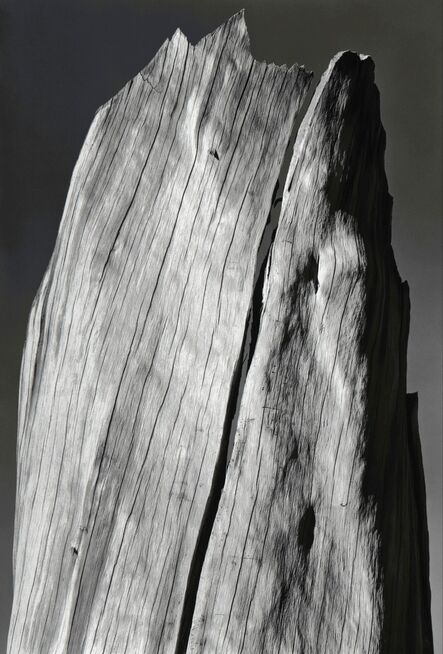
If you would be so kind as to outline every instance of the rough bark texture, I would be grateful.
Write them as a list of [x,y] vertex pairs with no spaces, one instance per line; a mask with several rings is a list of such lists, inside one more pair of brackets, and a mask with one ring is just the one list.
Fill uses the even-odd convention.
[[10,653],[239,652],[432,652],[425,495],[414,397],[406,397],[405,376],[409,304],[390,249],[390,202],[383,166],[384,138],[371,60],[348,52],[336,56],[322,79],[300,128],[285,188],[280,221],[265,275],[261,321],[249,330],[252,356],[240,405],[234,447],[225,478],[229,436],[240,392],[239,383],[252,314],[253,290],[261,242],[288,141],[311,76],[302,69],[257,63],[251,56],[242,13],[193,47],[179,31],[161,47],[154,60],[96,115],[75,169],[55,250],[32,309],[22,367],[19,415],[17,504],[14,552],[14,599],[8,647]]

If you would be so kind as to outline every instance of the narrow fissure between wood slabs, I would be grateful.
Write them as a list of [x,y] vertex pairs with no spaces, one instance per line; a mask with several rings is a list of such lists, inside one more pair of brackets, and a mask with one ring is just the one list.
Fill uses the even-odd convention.
[[220,448],[208,497],[189,570],[175,650],[175,654],[186,654],[202,569],[225,481],[227,468],[232,451],[237,428],[238,416],[247,375],[252,361],[260,329],[261,317],[263,305],[263,287],[280,214],[282,198],[278,196],[279,188],[283,190],[292,154],[293,145],[300,122],[298,119],[294,124],[272,198],[270,211],[257,254],[253,285],[253,292],[246,322],[240,354],[234,371],[229,394]]
[[190,633],[202,568],[220,499],[225,480],[226,472],[229,439],[239,394],[240,381],[246,338],[247,328],[244,333],[240,355],[235,368],[231,384],[220,447],[209,494],[199,531],[189,571],[175,650],[175,654],[185,654],[187,647]]
[[272,256],[272,249],[281,211],[283,190],[286,182],[296,136],[301,120],[299,115],[294,124],[273,194],[268,219],[261,240],[257,255],[254,277],[253,294],[249,311],[246,329],[246,340],[243,357],[238,397],[229,437],[227,461],[228,466],[234,444],[235,435],[237,428],[238,416],[246,378],[252,361],[260,329],[263,304],[263,290],[266,272],[269,268]]

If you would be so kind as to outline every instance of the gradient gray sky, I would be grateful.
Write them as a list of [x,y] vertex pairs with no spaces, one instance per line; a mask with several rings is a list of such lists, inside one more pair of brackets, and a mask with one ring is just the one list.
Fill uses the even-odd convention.
[[244,6],[254,56],[260,60],[303,64],[319,77],[336,51],[350,49],[373,56],[376,66],[376,80],[381,92],[381,114],[387,134],[386,165],[390,191],[394,198],[393,223],[393,245],[401,276],[409,281],[412,305],[408,368],[408,391],[419,391],[419,417],[428,497],[435,652],[442,651],[441,617],[442,613],[442,150],[441,118],[442,114],[442,10],[440,0],[257,0],[227,1],[167,0],[39,0],[4,0],[0,4],[0,174],[1,196],[0,241],[0,431],[0,652],[5,650],[12,591],[12,546],[15,473],[16,412],[20,361],[29,307],[51,255],[73,167],[96,108],[112,96],[150,60],[164,40],[179,26],[193,43]]

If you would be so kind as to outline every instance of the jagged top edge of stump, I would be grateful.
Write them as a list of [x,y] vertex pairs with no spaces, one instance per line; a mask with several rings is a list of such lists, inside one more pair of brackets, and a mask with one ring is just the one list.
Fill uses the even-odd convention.
[[[164,41],[147,65],[136,74],[133,79],[140,75],[145,81],[149,81],[149,72],[155,65],[160,56],[169,46],[182,41],[194,50],[202,49],[221,34],[225,30],[229,29],[233,36],[237,33],[239,43],[241,43],[244,50],[249,53],[250,57],[260,65],[286,73],[291,73],[296,75],[301,72],[309,82],[315,74],[297,61],[289,66],[285,64],[276,64],[275,62],[259,61],[253,57],[251,52],[249,32],[245,18],[245,9],[241,9],[221,24],[214,30],[201,38],[196,44],[192,44],[180,28],[176,29],[172,36]],[[359,58],[363,62],[367,62],[371,68],[373,77],[375,68],[374,62],[371,56],[367,54],[362,54],[348,49],[344,49],[335,54],[331,59],[327,68],[323,73],[315,89],[314,95],[308,109],[315,103],[316,95],[320,93],[336,63],[344,57],[350,56]],[[129,80],[125,85],[104,103],[97,108],[96,114],[107,107],[119,94],[124,92],[128,85],[133,80]],[[237,41],[232,39],[234,43]]]
[[[312,138],[312,125],[318,119],[319,115],[325,115],[324,107],[320,108],[324,94],[334,77],[341,76],[345,79],[355,79],[361,90],[365,88],[373,100],[374,111],[371,118],[379,133],[380,139],[380,173],[384,180],[385,190],[387,201],[390,205],[388,213],[389,226],[387,242],[390,246],[392,238],[391,229],[393,209],[393,198],[389,190],[385,161],[386,145],[386,132],[384,128],[381,114],[380,93],[375,76],[375,62],[369,54],[362,54],[348,49],[337,52],[331,59],[316,86],[311,99],[305,111],[298,129],[293,148],[293,154],[283,190],[283,199],[289,194],[298,161],[303,158],[308,140]],[[394,258],[392,259],[400,281],[403,281],[400,275]]]
[[385,140],[386,134],[381,120],[380,109],[380,96],[378,88],[375,82],[375,65],[373,60],[370,55],[357,53],[348,49],[337,52],[330,60],[328,66],[324,71],[315,87],[313,94],[305,110],[299,127],[297,131],[297,137],[294,144],[294,152],[286,179],[284,193],[288,193],[288,186],[291,186],[291,178],[296,161],[300,157],[305,145],[306,138],[311,134],[311,126],[314,119],[316,119],[319,109],[319,105],[325,91],[333,76],[341,72],[345,75],[351,74],[351,68],[359,69],[359,75],[361,70],[366,78],[365,82],[372,87],[372,91],[377,97],[377,113],[374,119],[378,122]]
[[[245,10],[241,9],[211,32],[199,40],[195,45],[191,43],[181,29],[177,28],[171,37],[166,39],[148,64],[131,79],[113,96],[96,110],[96,116],[103,110],[107,109],[111,103],[124,93],[133,80],[140,76],[147,84],[155,85],[150,76],[155,70],[157,64],[170,46],[178,47],[180,44],[196,52],[207,48],[218,38],[222,37],[225,32],[230,35],[226,46],[231,48],[233,52],[243,52],[248,54],[251,62],[255,62],[261,67],[284,74],[291,74],[296,77],[301,74],[303,78],[302,84],[308,84],[312,80],[314,73],[306,69],[304,65],[295,63],[290,66],[286,64],[277,65],[273,62],[259,61],[251,54],[250,39],[245,17]],[[317,109],[318,101],[333,72],[340,67],[344,69],[355,66],[357,62],[362,69],[366,69],[365,74],[367,81],[372,85],[374,93],[378,96],[378,120],[381,132],[386,136],[380,114],[379,90],[375,81],[375,65],[371,56],[348,49],[344,49],[336,53],[331,59],[326,69],[317,83],[312,97],[306,107],[294,147],[294,153],[303,141],[303,132],[308,129],[312,118]],[[284,193],[291,177],[290,170],[286,178]],[[387,188],[387,192],[392,204],[392,197]]]
[[[204,36],[193,45],[179,27],[176,29],[172,36],[164,41],[148,64],[132,78],[135,79],[139,74],[145,81],[149,82],[149,74],[154,68],[156,63],[164,52],[172,45],[176,45],[181,41],[192,50],[196,52],[203,49],[225,32],[229,32],[232,49],[237,51],[240,49],[249,54],[251,61],[255,61],[259,65],[269,69],[296,76],[300,73],[305,79],[305,83],[309,82],[312,78],[314,73],[306,69],[305,66],[296,62],[289,66],[285,63],[281,64],[277,64],[273,62],[259,61],[253,56],[251,52],[250,37],[245,18],[245,10],[241,9],[224,22],[219,25],[216,29]],[[96,114],[108,107],[111,102],[124,91],[131,80],[129,80],[123,87],[96,110]]]

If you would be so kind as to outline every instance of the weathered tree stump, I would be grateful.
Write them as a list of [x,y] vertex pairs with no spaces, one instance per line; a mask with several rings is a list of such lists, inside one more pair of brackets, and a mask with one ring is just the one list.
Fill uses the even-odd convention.
[[200,581],[190,652],[431,652],[430,635],[427,543],[420,543],[413,523],[424,511],[423,495],[411,476],[422,468],[408,441],[405,365],[409,309],[407,289],[398,276],[390,244],[391,199],[388,193],[383,164],[385,137],[379,118],[379,100],[370,59],[348,52],[337,55],[324,74],[299,131],[285,189],[281,214],[265,284],[260,331],[242,399],[233,454]]
[[[14,598],[8,647],[9,653],[239,652],[432,652],[425,493],[414,397],[406,395],[405,371],[409,308],[407,288],[398,275],[390,245],[391,203],[383,167],[384,139],[371,59],[347,52],[336,55],[319,85],[298,133],[284,191],[279,225],[260,276],[264,235],[288,141],[312,77],[302,68],[259,63],[252,58],[242,12],[193,47],[179,31],[163,45],[151,63],[96,114],[75,169],[53,257],[32,308],[22,366],[19,415],[17,504],[14,551]],[[237,425],[232,454],[229,460],[231,427]]]

